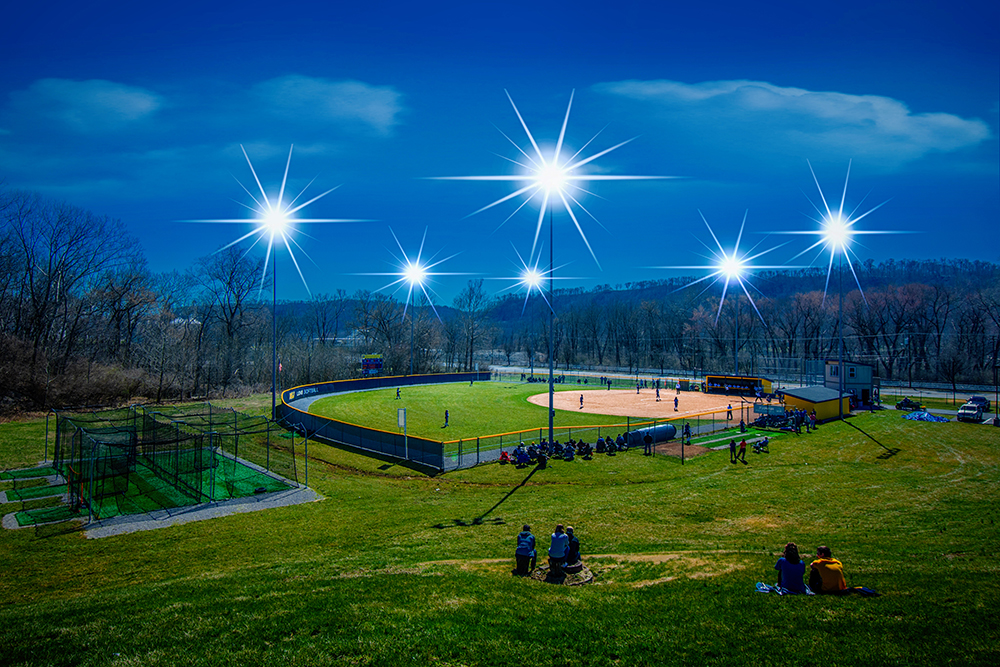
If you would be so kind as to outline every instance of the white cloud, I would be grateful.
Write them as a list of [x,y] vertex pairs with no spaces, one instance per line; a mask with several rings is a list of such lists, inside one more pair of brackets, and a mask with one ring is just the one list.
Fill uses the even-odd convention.
[[71,130],[82,133],[105,132],[118,129],[144,119],[158,110],[162,105],[162,98],[155,93],[141,88],[104,80],[77,81],[62,79],[49,78],[36,81],[25,90],[12,92],[10,96],[10,108],[23,118],[39,117],[47,118]]
[[903,102],[884,96],[811,91],[799,88],[781,87],[765,82],[741,80],[705,82],[694,84],[659,79],[655,81],[624,81],[599,84],[594,89],[623,101],[637,102],[654,111],[658,120],[670,125],[672,131],[697,135],[701,141],[716,148],[738,146],[760,151],[761,157],[770,154],[807,157],[844,156],[863,158],[873,165],[894,168],[933,152],[948,152],[978,145],[991,136],[989,125],[978,119],[964,119],[948,113],[913,113]]
[[253,95],[275,114],[300,121],[343,123],[360,123],[380,134],[389,134],[399,121],[402,94],[391,87],[372,85],[354,80],[336,81],[299,75],[289,75],[259,83],[253,87]]

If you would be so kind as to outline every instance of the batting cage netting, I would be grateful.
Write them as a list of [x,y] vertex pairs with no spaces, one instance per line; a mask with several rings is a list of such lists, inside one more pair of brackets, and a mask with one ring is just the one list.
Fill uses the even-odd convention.
[[98,518],[158,510],[242,497],[300,486],[293,441],[269,420],[205,404],[150,409],[140,406],[95,412],[57,412],[53,466],[66,480],[70,506]]

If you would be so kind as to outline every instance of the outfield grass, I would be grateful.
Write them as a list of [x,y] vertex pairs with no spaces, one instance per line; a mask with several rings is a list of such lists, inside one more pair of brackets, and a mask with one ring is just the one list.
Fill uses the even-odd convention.
[[[681,463],[668,457],[644,458],[638,452],[554,465],[537,472],[492,464],[432,478],[335,448],[311,445],[310,483],[327,501],[94,540],[73,533],[42,538],[32,529],[0,531],[0,643],[4,665],[512,665],[994,665],[1000,663],[1000,580],[995,558],[1000,484],[1000,429],[970,424],[909,422],[891,410],[824,426],[815,434],[774,438],[769,455],[747,455],[749,465],[731,465],[724,450]],[[849,585],[866,585],[884,594],[877,599],[780,597],[753,592],[754,581],[774,581],[773,563],[787,540],[798,541],[806,552],[826,543],[845,564]],[[541,547],[556,521],[574,524],[597,584],[567,589],[510,577],[515,534],[525,522],[533,525]],[[40,462],[43,429],[33,423],[0,425],[0,469]]]
[[[481,382],[472,386],[465,384],[446,384],[403,387],[400,400],[395,398],[395,389],[384,389],[327,396],[316,401],[310,406],[310,412],[346,422],[392,432],[402,432],[397,426],[397,409],[407,408],[407,431],[411,435],[438,441],[449,441],[487,435],[513,432],[548,425],[547,408],[527,402],[528,397],[547,391],[547,385]],[[558,426],[590,426],[625,424],[627,417],[594,414],[560,410],[556,422]],[[556,388],[560,391],[580,391],[579,386]],[[449,425],[444,427],[444,409],[449,410]],[[633,418],[632,421],[648,422],[649,418]]]

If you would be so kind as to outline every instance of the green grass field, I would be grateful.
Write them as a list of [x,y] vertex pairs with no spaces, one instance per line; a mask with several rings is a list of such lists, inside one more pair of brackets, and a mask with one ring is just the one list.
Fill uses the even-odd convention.
[[[325,397],[313,403],[310,412],[347,422],[392,432],[402,432],[397,426],[397,409],[407,408],[407,431],[411,435],[438,441],[449,441],[547,426],[546,408],[528,402],[527,397],[547,391],[547,385],[484,382],[473,385],[461,384],[428,385],[402,388],[400,400],[395,399],[395,388],[342,394]],[[594,426],[626,423],[626,417],[558,411],[557,426]],[[556,386],[559,391],[580,391],[578,386]],[[444,428],[444,409],[449,410],[449,426]]]
[[[0,531],[0,643],[4,665],[824,665],[994,665],[1000,663],[1000,581],[993,551],[1000,535],[1000,429],[972,424],[909,422],[892,410],[821,427],[815,434],[775,438],[769,455],[748,455],[748,465],[731,465],[724,450],[681,463],[669,457],[644,458],[638,452],[554,465],[537,472],[492,464],[435,477],[321,445],[311,445],[310,483],[326,501],[96,540],[75,533],[47,536],[30,529]],[[773,565],[783,544],[792,539],[807,553],[826,543],[844,563],[849,585],[866,585],[883,593],[879,598],[781,597],[754,593],[755,581],[774,581]],[[568,589],[512,577],[514,538],[522,523],[531,523],[543,549],[556,521],[575,525],[596,584]],[[0,469],[24,467],[42,460],[44,423],[35,422],[0,425]],[[482,402],[478,417],[498,424],[518,407]]]

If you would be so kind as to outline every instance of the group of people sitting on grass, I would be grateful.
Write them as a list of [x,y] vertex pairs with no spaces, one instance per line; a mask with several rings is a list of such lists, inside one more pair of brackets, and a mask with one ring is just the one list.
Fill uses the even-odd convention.
[[821,594],[842,595],[854,593],[871,596],[879,594],[865,587],[847,587],[842,563],[833,557],[830,547],[818,546],[816,556],[809,565],[808,585],[805,581],[806,566],[795,543],[789,542],[785,546],[782,556],[773,567],[778,573],[778,584],[773,587],[758,582],[757,587],[760,592],[777,592],[781,594],[801,594],[812,595]]
[[619,451],[626,451],[628,447],[623,434],[619,434],[617,439],[599,437],[596,444],[596,448],[583,440],[577,441],[572,438],[564,445],[557,440],[550,444],[545,438],[536,446],[533,442],[527,446],[522,442],[510,453],[503,449],[499,460],[500,464],[514,464],[520,467],[535,464],[544,468],[550,458],[572,461],[577,456],[587,460],[592,460],[594,452],[614,455]]
[[[555,530],[550,539],[550,546],[548,551],[549,567],[549,576],[558,576],[565,572],[579,571],[582,567],[580,556],[580,542],[574,533],[574,528],[570,526],[564,529],[562,524],[557,524]],[[529,576],[536,566],[537,555],[535,545],[535,538],[532,533],[529,525],[524,525],[517,537],[517,546],[515,552],[516,567],[513,573],[518,576]]]

